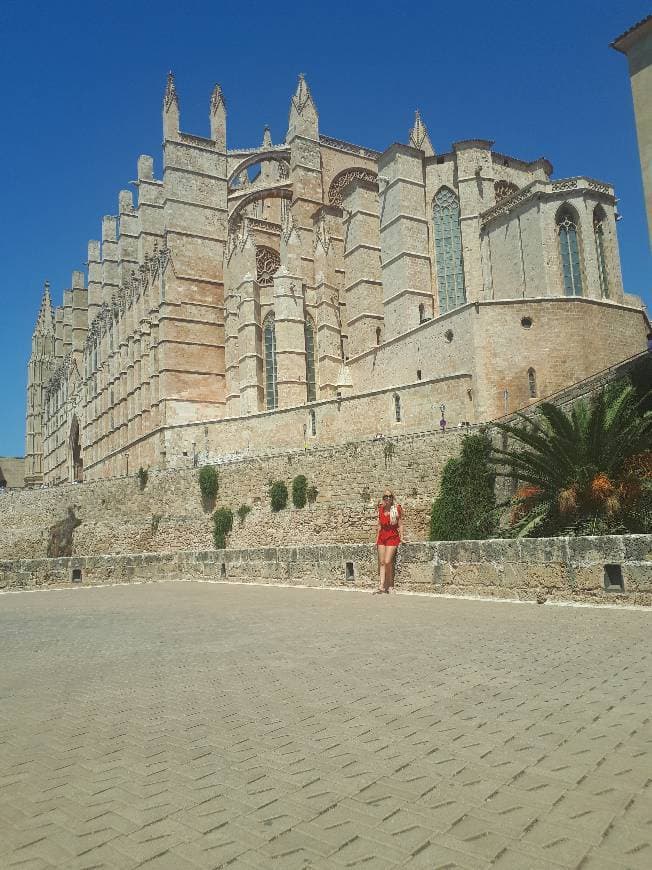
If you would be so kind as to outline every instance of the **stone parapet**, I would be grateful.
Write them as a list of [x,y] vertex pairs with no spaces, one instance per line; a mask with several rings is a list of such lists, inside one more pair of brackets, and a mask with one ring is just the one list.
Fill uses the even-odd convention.
[[[652,606],[652,535],[571,538],[435,542],[403,545],[396,581],[396,590],[436,594],[530,601]],[[316,546],[192,551],[0,561],[0,590],[8,591],[139,582],[194,581],[279,584],[372,589],[376,582],[376,548],[368,544],[342,546],[330,544]]]

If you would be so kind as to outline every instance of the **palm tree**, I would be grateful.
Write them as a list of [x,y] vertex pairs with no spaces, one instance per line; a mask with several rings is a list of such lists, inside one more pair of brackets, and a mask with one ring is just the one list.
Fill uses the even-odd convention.
[[646,397],[639,399],[630,383],[606,387],[589,402],[577,401],[569,414],[550,403],[541,403],[533,420],[519,414],[522,422],[515,424],[496,424],[508,441],[518,442],[518,447],[493,448],[491,458],[499,476],[510,478],[521,485],[511,503],[510,533],[515,535],[596,534],[623,531],[649,531],[652,518],[652,411],[642,412],[641,407]]

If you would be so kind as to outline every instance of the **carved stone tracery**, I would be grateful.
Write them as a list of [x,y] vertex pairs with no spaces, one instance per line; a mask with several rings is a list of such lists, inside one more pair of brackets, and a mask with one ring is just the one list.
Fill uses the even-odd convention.
[[359,179],[377,184],[378,179],[377,174],[370,170],[360,167],[345,170],[337,175],[333,180],[330,186],[328,195],[330,204],[341,207],[343,203],[343,190],[352,180]]
[[263,246],[259,246],[256,250],[256,259],[257,281],[260,286],[271,286],[273,282],[273,277],[280,265],[280,258],[278,253],[273,249]]
[[501,200],[517,192],[519,188],[514,183],[503,180],[498,180],[494,186],[496,202],[497,201]]

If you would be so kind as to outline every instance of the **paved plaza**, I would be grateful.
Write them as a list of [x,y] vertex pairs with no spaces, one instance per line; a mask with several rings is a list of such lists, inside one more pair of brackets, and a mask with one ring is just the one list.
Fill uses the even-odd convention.
[[561,607],[222,584],[172,583],[0,595],[0,868],[143,868],[147,870],[361,868],[573,868],[607,870],[652,867],[652,615],[643,611]]

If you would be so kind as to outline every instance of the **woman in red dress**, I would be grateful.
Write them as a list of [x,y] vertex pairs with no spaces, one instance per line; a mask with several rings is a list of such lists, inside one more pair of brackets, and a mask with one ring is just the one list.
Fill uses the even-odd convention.
[[394,557],[403,537],[402,509],[400,505],[394,503],[394,497],[392,492],[388,490],[384,492],[382,501],[378,507],[378,528],[377,541],[379,573],[379,587],[373,594],[389,593],[390,588],[394,587]]

